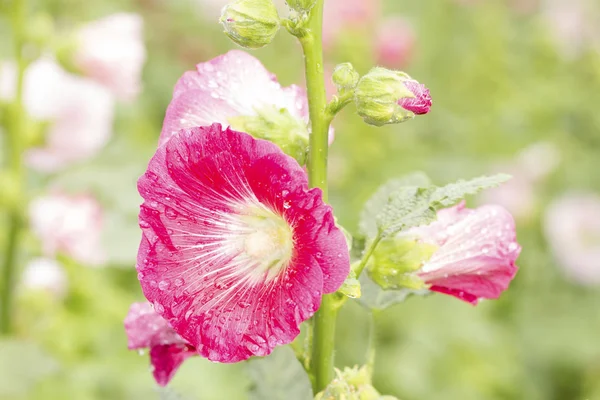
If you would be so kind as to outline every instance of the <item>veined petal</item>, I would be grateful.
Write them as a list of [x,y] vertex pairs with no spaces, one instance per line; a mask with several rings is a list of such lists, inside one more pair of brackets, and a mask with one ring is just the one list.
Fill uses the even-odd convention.
[[143,231],[137,268],[144,293],[157,312],[170,322],[171,326],[202,355],[214,361],[233,362],[269,354],[276,345],[289,343],[299,334],[299,324],[311,316],[319,307],[322,294],[338,290],[349,271],[349,257],[344,236],[335,225],[330,207],[323,203],[319,189],[308,189],[306,174],[294,159],[282,153],[276,145],[215,124],[211,126],[182,130],[158,150],[138,184],[139,192],[145,200],[140,212],[140,225]]
[[159,143],[163,144],[181,129],[208,125],[217,122],[225,126],[229,124],[228,118],[238,116],[255,116],[257,109],[266,106],[273,106],[287,109],[292,116],[308,122],[308,105],[305,91],[294,85],[283,89],[273,75],[256,58],[242,51],[233,50],[208,62],[198,64],[195,71],[187,71],[176,84],[173,95],[173,99],[167,110]]

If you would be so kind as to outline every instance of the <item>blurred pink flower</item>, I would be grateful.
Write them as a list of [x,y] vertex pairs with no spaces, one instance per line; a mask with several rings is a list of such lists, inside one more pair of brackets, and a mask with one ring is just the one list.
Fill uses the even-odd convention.
[[501,205],[507,209],[518,219],[527,219],[535,212],[537,200],[536,188],[544,179],[556,169],[560,162],[560,151],[555,145],[549,142],[537,142],[522,150],[515,159],[511,162],[501,164],[494,168],[495,171],[511,174],[513,178],[501,186],[484,192],[481,196],[481,204],[492,203]]
[[383,20],[379,26],[378,24],[375,49],[378,63],[383,66],[396,69],[402,68],[406,65],[412,54],[415,42],[415,33],[408,21],[401,17],[393,17]]
[[516,242],[515,223],[510,213],[500,206],[488,205],[473,209],[464,208],[464,202],[457,206],[439,211],[438,220],[425,227],[414,228],[406,232],[410,235],[417,235],[421,241],[439,246],[433,255],[416,274],[426,283],[431,285],[430,290],[454,296],[469,303],[476,304],[482,299],[496,299],[508,286],[518,269],[515,263],[522,247]]
[[75,260],[84,264],[95,266],[103,262],[104,256],[101,245],[102,219],[102,209],[95,199],[86,195],[71,196],[55,193],[36,198],[30,203],[29,214],[31,229],[41,241],[43,253],[47,256],[53,256],[61,252],[66,254]]
[[381,12],[381,0],[329,0],[325,2],[323,17],[323,42],[325,46],[331,46],[337,39],[339,34],[346,29],[351,30],[361,29],[370,25],[374,24],[379,17]]
[[84,74],[109,88],[118,98],[128,101],[133,100],[139,93],[141,89],[141,78],[142,68],[146,58],[146,52],[143,40],[143,21],[140,15],[129,13],[118,13],[103,18],[85,25],[78,33],[79,44],[75,56],[75,64]]
[[562,196],[554,200],[548,207],[545,212],[543,224],[545,236],[560,266],[567,277],[578,283],[585,285],[600,285],[600,196],[593,193],[571,193]]
[[66,294],[68,282],[66,273],[63,268],[56,260],[47,258],[37,258],[30,261],[23,272],[22,277],[22,284],[24,288],[31,290],[42,290],[49,291],[57,297],[62,297]]
[[335,224],[331,208],[322,201],[320,189],[309,189],[305,172],[294,159],[286,155],[275,144],[215,125],[182,130],[158,149],[138,183],[139,192],[144,199],[139,218],[143,234],[138,254],[137,270],[144,294],[161,316],[203,356],[213,361],[234,362],[269,354],[275,346],[290,343],[300,332],[299,325],[314,314],[319,307],[323,293],[335,293],[349,273],[349,256],[345,237]]
[[188,358],[196,354],[195,348],[179,336],[170,326],[166,320],[156,313],[153,306],[147,302],[142,303],[133,303],[124,321],[125,330],[128,338],[128,349],[133,350],[140,350],[149,349],[153,375],[157,383],[162,386],[166,386],[172,378],[182,363]]
[[[275,76],[265,69],[259,60],[245,52],[237,50],[233,50],[223,55],[196,66],[196,71],[187,71],[178,81],[174,89],[173,98],[167,109],[159,142],[160,146],[181,129],[210,125],[216,122],[225,126],[229,125],[229,119],[238,116],[254,116],[260,107],[274,107],[287,110],[291,116],[300,119],[307,124],[309,119],[307,98],[304,89],[294,85],[283,87],[278,83]],[[330,143],[333,139],[332,129],[330,135]]]
[[[43,58],[30,65],[26,72],[24,86],[24,99],[26,111],[35,119],[50,122],[43,146],[30,149],[25,155],[27,164],[38,171],[53,172],[72,163],[86,159],[97,153],[108,141],[112,132],[114,105],[112,96],[105,88],[89,80],[66,73],[54,60]],[[14,98],[16,82],[16,68],[14,63],[3,63],[0,67],[0,98],[7,100]]]

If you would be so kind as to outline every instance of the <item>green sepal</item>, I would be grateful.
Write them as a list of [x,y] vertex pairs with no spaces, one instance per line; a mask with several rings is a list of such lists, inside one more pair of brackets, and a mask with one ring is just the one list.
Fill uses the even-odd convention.
[[270,43],[277,33],[280,27],[280,20],[275,6],[271,0],[237,0],[226,6],[223,9],[220,21],[224,28],[224,33],[232,40],[240,46],[254,49],[262,47]]

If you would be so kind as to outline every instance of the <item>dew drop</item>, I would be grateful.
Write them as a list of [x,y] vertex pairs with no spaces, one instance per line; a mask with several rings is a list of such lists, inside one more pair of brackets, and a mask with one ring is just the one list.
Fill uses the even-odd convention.
[[284,201],[283,205],[284,209],[289,209],[291,206],[291,202],[287,201]]
[[162,314],[164,312],[164,308],[163,305],[162,305],[156,301],[152,304],[154,304],[154,308],[157,313]]
[[511,242],[508,247],[509,251],[514,251],[518,248],[518,244],[514,242]]
[[251,304],[248,302],[240,301],[239,303],[238,301],[238,306],[245,309],[246,308],[248,308]]
[[175,278],[174,284],[176,287],[180,287],[184,284],[184,280],[181,278],[177,278],[176,280]]
[[144,278],[144,274],[142,272],[138,272],[137,276],[138,280],[142,280]]
[[138,349],[137,351],[140,356],[146,355],[145,354],[145,349]]
[[169,282],[162,280],[164,281],[160,281],[158,285],[159,290],[163,291],[168,289],[170,285]]

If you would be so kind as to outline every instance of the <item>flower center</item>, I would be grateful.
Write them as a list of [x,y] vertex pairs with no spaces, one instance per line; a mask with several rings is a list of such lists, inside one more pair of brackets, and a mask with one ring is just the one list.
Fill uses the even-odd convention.
[[257,208],[252,208],[244,217],[248,229],[243,237],[243,253],[254,266],[253,274],[258,278],[264,278],[266,272],[268,280],[274,278],[286,267],[292,256],[293,248],[293,233],[291,228],[283,218],[269,210]]

